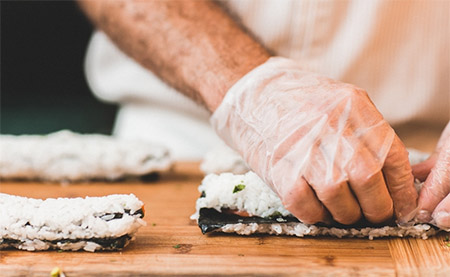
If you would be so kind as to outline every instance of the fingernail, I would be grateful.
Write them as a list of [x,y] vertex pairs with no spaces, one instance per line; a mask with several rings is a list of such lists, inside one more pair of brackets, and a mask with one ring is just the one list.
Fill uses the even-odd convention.
[[433,220],[435,225],[444,230],[448,232],[449,230],[450,232],[450,213],[440,211],[442,212],[433,213]]
[[400,220],[397,221],[398,226],[403,227],[410,227],[414,225],[414,221]]
[[402,212],[398,213],[398,215],[397,224],[402,227],[408,227],[414,225],[415,221],[413,220],[415,217],[417,213],[417,208],[413,208],[415,209],[406,209],[410,212],[404,213]]
[[425,223],[426,222],[430,222],[432,218],[430,212],[426,210],[421,210],[417,213],[416,218],[419,222]]

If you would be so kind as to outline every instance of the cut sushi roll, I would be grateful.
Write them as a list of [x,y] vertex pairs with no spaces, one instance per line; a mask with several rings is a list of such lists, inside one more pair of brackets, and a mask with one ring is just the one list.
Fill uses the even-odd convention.
[[367,222],[360,222],[351,226],[336,224],[332,226],[306,224],[301,222],[285,209],[279,197],[253,172],[249,172],[243,175],[235,175],[230,173],[210,174],[206,176],[199,187],[202,196],[196,201],[196,212],[191,218],[198,221],[199,226],[203,233],[213,232],[236,233],[242,235],[248,235],[256,233],[262,233],[278,235],[307,236],[362,237],[372,239],[378,237],[416,237],[425,239],[437,233],[439,230],[433,226],[426,224],[412,224],[406,227],[401,227],[394,224],[387,226],[372,225]]
[[93,252],[99,250],[119,250],[125,247],[133,238],[138,229],[146,224],[143,219],[144,213],[143,203],[134,195],[111,195],[103,197],[69,198],[49,198],[45,200],[22,197],[0,193],[0,249],[7,248],[14,248],[31,251],[52,249],[69,250],[73,251],[82,250]]
[[79,181],[97,179],[115,180],[123,177],[148,175],[152,173],[167,171],[173,165],[168,150],[163,146],[141,141],[122,140],[108,136],[95,134],[87,135],[78,134],[68,131],[62,131],[43,136],[37,135],[23,135],[19,136],[5,135],[0,135],[0,179],[14,179],[60,181]]

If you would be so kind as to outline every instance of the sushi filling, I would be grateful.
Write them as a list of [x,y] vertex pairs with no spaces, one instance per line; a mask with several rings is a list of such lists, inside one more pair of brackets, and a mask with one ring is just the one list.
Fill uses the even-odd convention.
[[[106,221],[108,221],[116,219],[120,219],[123,217],[123,213],[107,213],[101,216],[100,217],[100,218]],[[142,208],[132,213],[131,214],[131,210],[127,209],[124,210],[125,214],[127,214],[131,216],[139,216],[139,218],[143,218],[144,216],[144,212],[143,208]]]

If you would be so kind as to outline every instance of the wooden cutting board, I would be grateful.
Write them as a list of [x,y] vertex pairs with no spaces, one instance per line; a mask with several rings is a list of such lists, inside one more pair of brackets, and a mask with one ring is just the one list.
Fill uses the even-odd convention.
[[33,252],[10,250],[0,251],[0,275],[48,275],[53,268],[59,266],[67,276],[79,276],[111,274],[121,276],[174,274],[179,275],[229,275],[233,274],[256,275],[355,275],[433,275],[450,276],[450,249],[443,240],[447,234],[441,234],[428,240],[416,239],[376,239],[372,241],[365,239],[307,238],[267,236],[202,235],[195,223],[188,218],[195,210],[195,201],[199,194],[197,187],[202,178],[197,163],[178,163],[172,173],[163,175],[159,181],[151,183],[136,182],[104,183],[89,183],[65,185],[42,183],[1,183],[0,192],[37,198],[56,197],[98,196],[116,193],[133,193],[145,202],[147,226],[140,229],[134,242],[121,252],[59,252],[55,251]]

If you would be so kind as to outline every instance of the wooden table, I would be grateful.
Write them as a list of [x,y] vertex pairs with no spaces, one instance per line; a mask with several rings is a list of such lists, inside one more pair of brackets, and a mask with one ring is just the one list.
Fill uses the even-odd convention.
[[228,275],[232,274],[281,275],[313,274],[328,275],[366,275],[370,274],[391,275],[429,274],[434,273],[450,276],[450,248],[444,244],[445,233],[428,240],[416,239],[376,239],[372,241],[364,239],[306,238],[266,236],[202,235],[195,223],[188,218],[194,211],[195,201],[199,194],[197,188],[202,176],[198,169],[198,163],[177,163],[172,173],[163,175],[159,181],[152,183],[133,182],[121,183],[92,183],[67,185],[36,183],[2,183],[0,191],[12,194],[39,198],[56,197],[98,196],[116,193],[133,193],[145,202],[147,226],[140,229],[134,242],[121,252],[59,252],[55,251],[33,252],[10,250],[0,251],[0,275],[48,275],[53,268],[58,266],[69,276],[85,276],[93,274],[109,274],[118,276],[174,274],[179,275]]

